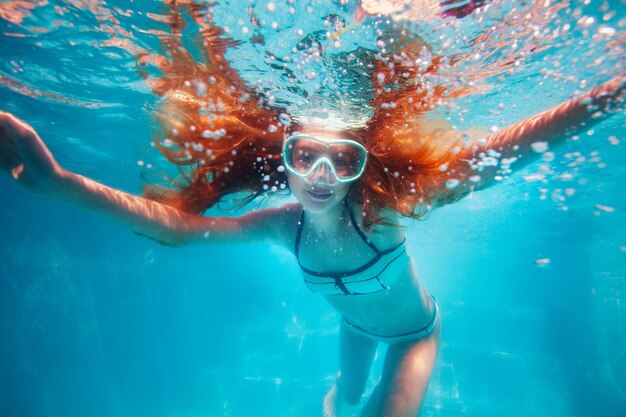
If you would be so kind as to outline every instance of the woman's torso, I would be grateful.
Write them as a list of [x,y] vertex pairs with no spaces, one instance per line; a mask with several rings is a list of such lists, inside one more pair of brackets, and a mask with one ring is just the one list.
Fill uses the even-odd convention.
[[[300,207],[291,216],[293,238],[289,239],[290,248],[298,258],[306,282],[310,289],[320,293],[349,321],[373,333],[391,336],[411,331],[429,322],[433,314],[433,305],[427,291],[420,283],[413,261],[406,252],[402,230],[396,226],[377,226],[374,231],[365,230],[360,223],[360,216],[354,215],[362,211],[357,204],[346,205],[345,214],[340,218],[338,227],[330,234],[317,229]],[[342,281],[346,282],[345,286],[340,285]]]

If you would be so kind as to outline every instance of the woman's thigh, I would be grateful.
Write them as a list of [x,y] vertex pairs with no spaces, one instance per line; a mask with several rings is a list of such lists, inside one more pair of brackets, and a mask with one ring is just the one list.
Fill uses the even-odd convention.
[[376,352],[378,342],[354,332],[343,322],[340,331],[340,372],[337,384],[339,393],[346,402],[357,405],[366,387],[367,381],[369,377],[371,365]]
[[416,417],[422,405],[435,362],[439,347],[440,335],[440,323],[438,323],[432,334],[426,338],[415,342],[408,342],[390,345],[387,351],[382,375],[379,383],[371,397],[361,413],[361,417]]

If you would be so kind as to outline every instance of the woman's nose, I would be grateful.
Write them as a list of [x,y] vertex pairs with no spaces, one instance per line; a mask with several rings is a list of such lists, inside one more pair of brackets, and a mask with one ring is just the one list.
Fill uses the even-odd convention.
[[310,179],[314,181],[322,182],[326,184],[333,185],[337,182],[335,176],[334,176],[330,167],[326,161],[322,161],[318,166],[311,174]]

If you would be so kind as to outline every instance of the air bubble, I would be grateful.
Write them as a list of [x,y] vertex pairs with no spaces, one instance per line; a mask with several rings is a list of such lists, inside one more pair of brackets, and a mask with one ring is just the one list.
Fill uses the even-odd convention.
[[207,91],[207,84],[202,81],[198,80],[194,80],[193,84],[196,92],[199,96],[205,96]]
[[607,213],[614,212],[615,210],[615,208],[609,206],[598,204],[597,203],[594,207],[597,209]]
[[548,143],[544,141],[537,141],[539,142],[534,142],[531,144],[531,148],[534,152],[538,153],[542,153],[548,150]]
[[226,135],[226,130],[222,128],[215,131],[205,130],[202,133],[202,137],[205,138],[209,138],[217,140]]
[[447,189],[453,189],[457,187],[460,183],[461,182],[457,179],[450,179],[446,181],[445,185]]
[[280,122],[283,126],[288,127],[291,125],[291,120],[289,115],[285,113],[281,113],[278,117],[278,118]]
[[538,173],[534,174],[527,175],[523,177],[525,181],[530,182],[541,181],[545,180],[545,175]]
[[616,34],[616,30],[612,27],[606,26],[600,26],[598,29],[598,33],[604,35],[608,37],[612,37]]
[[586,28],[594,24],[595,22],[595,18],[591,17],[582,17],[578,22],[580,26]]
[[545,162],[549,162],[553,161],[555,156],[553,152],[544,152],[541,157],[542,161]]

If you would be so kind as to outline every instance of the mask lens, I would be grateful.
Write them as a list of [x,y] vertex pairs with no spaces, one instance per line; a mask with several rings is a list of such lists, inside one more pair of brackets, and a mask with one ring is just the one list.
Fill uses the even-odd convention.
[[305,173],[313,167],[315,163],[324,153],[324,148],[322,144],[311,140],[303,139],[301,140],[294,140],[291,144],[291,149],[289,153],[289,161],[292,167],[298,172]]
[[343,144],[341,145],[333,145],[329,151],[329,155],[334,166],[336,173],[339,177],[350,177],[358,174],[364,161],[364,152],[360,149],[349,145]]

